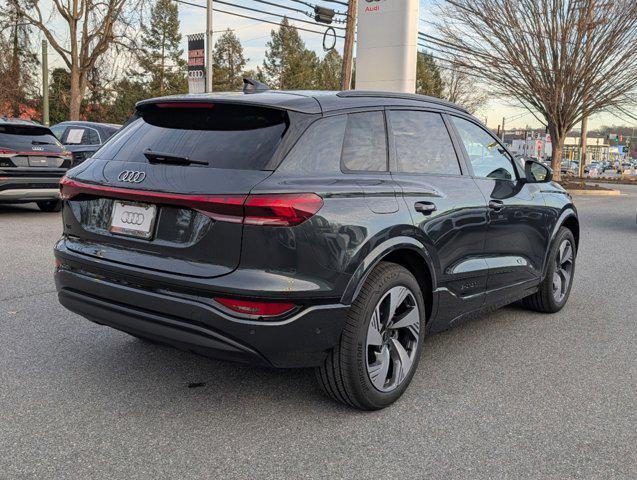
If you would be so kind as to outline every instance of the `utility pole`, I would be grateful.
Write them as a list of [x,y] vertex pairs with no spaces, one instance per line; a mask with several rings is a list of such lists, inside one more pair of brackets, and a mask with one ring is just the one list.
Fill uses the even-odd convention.
[[213,0],[207,0],[206,32],[206,62],[205,92],[210,93],[213,89],[213,63],[212,59],[213,49]]
[[341,78],[341,90],[348,90],[351,88],[353,68],[353,50],[356,25],[357,5],[357,0],[349,0],[344,47]]
[[[580,136],[580,158],[578,171],[578,175],[581,179],[584,177],[587,152],[587,123],[588,117],[587,106],[589,99],[587,85],[585,85],[583,100],[584,105]],[[591,44],[591,31],[594,26],[592,17],[593,11],[592,13],[593,2],[589,2],[588,6],[585,29],[586,29],[585,57],[587,60],[590,56]]]
[[48,68],[48,47],[47,40],[43,39],[42,42],[42,100],[43,104],[42,119],[44,125],[49,127],[49,94],[48,79],[49,75]]
[[502,133],[501,139],[504,143],[505,135],[505,117],[503,117],[502,120],[502,129],[501,133]]
[[584,170],[586,162],[587,154],[587,125],[588,117],[585,115],[582,119],[581,123],[580,144],[580,157],[579,170],[578,174],[581,179],[584,175]]

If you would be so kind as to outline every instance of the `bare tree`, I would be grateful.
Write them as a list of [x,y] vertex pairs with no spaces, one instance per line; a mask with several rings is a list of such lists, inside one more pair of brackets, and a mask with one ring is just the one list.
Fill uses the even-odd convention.
[[554,176],[560,180],[560,166],[566,133],[585,116],[589,116],[611,108],[625,108],[629,97],[637,86],[637,3],[633,0],[449,0],[440,6],[442,19],[438,27],[445,39],[436,45],[446,58],[454,62],[465,71],[479,76],[491,85],[494,94],[516,99],[547,125],[552,138]]
[[461,69],[461,67],[454,63],[449,67],[442,67],[443,97],[452,102],[462,106],[472,113],[484,106],[488,98],[486,91],[479,87],[475,78]]
[[87,90],[89,73],[95,68],[99,59],[112,45],[123,44],[132,28],[135,9],[130,7],[139,5],[139,0],[52,0],[53,10],[51,16],[61,17],[69,28],[65,33],[66,41],[61,40],[53,30],[51,19],[44,17],[38,0],[8,0],[8,5],[18,11],[23,18],[34,26],[41,30],[53,49],[58,53],[70,71],[70,119],[78,119],[82,100]]

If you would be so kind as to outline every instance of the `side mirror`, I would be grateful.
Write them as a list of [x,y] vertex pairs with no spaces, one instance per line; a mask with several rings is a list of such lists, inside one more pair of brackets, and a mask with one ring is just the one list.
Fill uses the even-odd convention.
[[538,162],[531,160],[527,160],[524,167],[525,169],[525,175],[527,183],[546,183],[551,181],[553,174],[552,169]]

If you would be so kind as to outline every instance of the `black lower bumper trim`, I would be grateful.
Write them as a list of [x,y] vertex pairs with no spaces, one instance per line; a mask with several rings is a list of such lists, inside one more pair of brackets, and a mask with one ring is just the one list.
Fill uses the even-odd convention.
[[109,282],[76,272],[60,269],[55,274],[59,300],[68,309],[96,323],[106,325],[142,337],[214,358],[274,367],[309,367],[321,364],[327,353],[338,342],[345,319],[346,306],[334,305],[311,308],[284,324],[248,323],[231,320],[208,305],[158,293]]

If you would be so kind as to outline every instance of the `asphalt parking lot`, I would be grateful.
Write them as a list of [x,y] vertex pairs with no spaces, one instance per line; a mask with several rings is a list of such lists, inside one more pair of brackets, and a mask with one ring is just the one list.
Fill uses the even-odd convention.
[[138,340],[125,334],[93,324],[63,309],[57,302],[53,281],[52,247],[62,228],[59,214],[41,214],[34,205],[0,207],[0,479],[10,479],[372,478],[637,478],[637,224],[637,187],[621,187],[624,195],[617,197],[575,197],[583,226],[572,297],[562,312],[549,316],[509,307],[428,339],[414,381],[400,402],[382,412],[360,413],[322,398],[311,370],[277,371],[215,361]]

